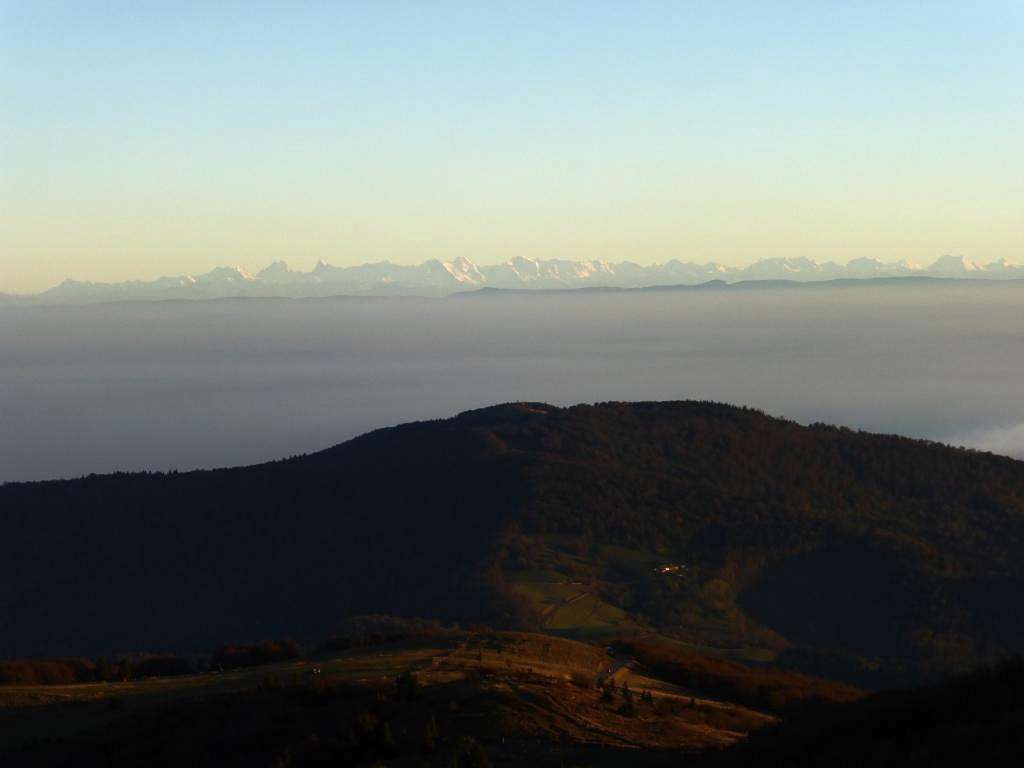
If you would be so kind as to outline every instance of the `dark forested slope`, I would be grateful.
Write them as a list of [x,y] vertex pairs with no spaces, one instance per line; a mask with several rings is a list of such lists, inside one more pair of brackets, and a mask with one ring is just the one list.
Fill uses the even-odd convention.
[[1006,661],[994,668],[987,668],[938,684],[917,689],[885,691],[856,702],[828,705],[815,704],[784,718],[779,726],[754,734],[744,743],[696,762],[703,768],[740,768],[746,766],[783,765],[795,768],[859,768],[863,766],[899,766],[903,768],[929,768],[940,764],[1007,765],[1019,764],[1024,757],[1024,664],[1019,659]]
[[[537,404],[506,405],[375,432],[317,454],[253,467],[177,474],[126,474],[0,487],[0,655],[13,656],[186,648],[288,633],[303,635],[329,631],[346,613],[388,612],[585,632],[652,628],[704,645],[755,647],[785,663],[862,682],[948,673],[1024,647],[1024,622],[1016,609],[1024,568],[1024,462],[911,440],[820,426],[806,428],[747,409],[704,403],[602,404],[561,409]],[[551,590],[570,584],[578,594],[563,602],[594,607],[552,624]]]

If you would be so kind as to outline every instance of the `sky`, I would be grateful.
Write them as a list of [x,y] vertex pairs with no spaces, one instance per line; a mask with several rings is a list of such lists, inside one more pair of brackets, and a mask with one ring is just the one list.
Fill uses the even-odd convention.
[[927,262],[947,252],[982,261],[1024,258],[1024,4],[1017,0],[966,2],[642,2],[245,2],[60,2],[0,0],[0,292],[40,291],[66,278],[108,281],[199,273],[227,263],[257,270],[278,259],[307,270],[319,259],[340,265],[387,259],[403,264],[462,256],[490,264],[516,256],[661,262],[673,258],[741,265],[772,256],[800,256],[844,262],[859,256]]

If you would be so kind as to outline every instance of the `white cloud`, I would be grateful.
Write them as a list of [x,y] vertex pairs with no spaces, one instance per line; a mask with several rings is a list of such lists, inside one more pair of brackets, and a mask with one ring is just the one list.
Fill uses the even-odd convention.
[[1024,421],[1010,426],[972,432],[949,442],[953,444],[992,452],[1009,456],[1020,459],[1024,459]]

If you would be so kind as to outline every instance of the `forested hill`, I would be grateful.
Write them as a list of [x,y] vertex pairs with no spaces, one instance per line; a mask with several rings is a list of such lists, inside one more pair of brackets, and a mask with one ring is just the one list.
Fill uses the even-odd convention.
[[536,628],[588,637],[654,629],[691,643],[742,652],[865,683],[945,674],[1024,648],[1024,619],[1016,608],[1024,576],[1024,462],[927,443],[824,426],[803,427],[747,409],[699,402],[594,405],[561,409],[541,404],[512,404],[468,412],[452,419],[380,430],[317,454],[247,468],[170,474],[122,474],[0,487],[0,657],[205,647],[218,642],[329,632],[348,613],[387,612]]

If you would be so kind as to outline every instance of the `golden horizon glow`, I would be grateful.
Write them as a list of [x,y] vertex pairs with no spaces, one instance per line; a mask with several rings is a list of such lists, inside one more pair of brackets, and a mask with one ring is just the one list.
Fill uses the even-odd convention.
[[0,164],[0,292],[39,292],[67,278],[106,282],[205,272],[217,266],[240,265],[254,272],[279,259],[306,271],[320,259],[339,266],[384,260],[405,264],[465,257],[486,265],[517,256],[659,263],[674,259],[739,266],[780,255],[843,263],[858,256],[929,263],[945,253],[962,254],[980,263],[1024,260],[1024,175],[1014,172],[1024,156],[1024,109],[1018,86],[1024,71],[1024,12],[1017,3],[893,4],[873,9],[842,3],[774,7],[738,2],[697,9],[654,3],[531,5],[485,12],[465,2],[428,9],[384,4],[292,8],[286,4],[195,6],[125,13],[12,4],[0,21]]

